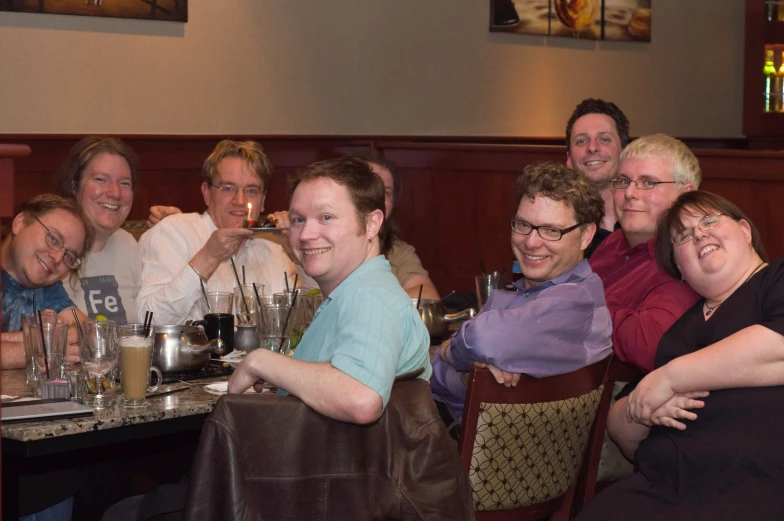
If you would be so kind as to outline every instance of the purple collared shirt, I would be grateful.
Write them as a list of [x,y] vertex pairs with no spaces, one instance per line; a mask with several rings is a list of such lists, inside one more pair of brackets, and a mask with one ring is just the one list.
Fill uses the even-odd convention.
[[571,372],[594,363],[608,356],[612,350],[612,326],[601,280],[584,260],[567,272],[532,288],[526,288],[522,279],[515,284],[519,291],[496,290],[490,295],[485,305],[474,319],[465,322],[451,338],[451,346],[447,353],[449,363],[442,361],[437,350],[432,359],[433,373],[430,381],[434,397],[448,405],[457,419],[461,421],[466,392],[461,376],[478,360],[512,373],[523,373],[538,378]]

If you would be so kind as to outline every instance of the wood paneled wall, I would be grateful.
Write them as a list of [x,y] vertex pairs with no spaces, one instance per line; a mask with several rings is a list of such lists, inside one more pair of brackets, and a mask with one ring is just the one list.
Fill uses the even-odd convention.
[[[487,269],[510,270],[512,261],[508,220],[515,211],[515,181],[523,166],[539,160],[563,161],[565,154],[563,146],[501,144],[457,142],[438,142],[434,139],[351,137],[287,137],[239,136],[235,139],[255,139],[263,145],[277,169],[267,197],[266,211],[285,209],[287,205],[285,176],[291,171],[314,161],[348,153],[372,143],[383,150],[399,167],[403,181],[403,193],[394,213],[405,239],[414,245],[439,290],[444,294],[452,290],[473,291],[473,277],[483,264]],[[737,145],[734,140],[728,146],[714,140],[711,144],[725,149],[695,149],[703,170],[703,188],[729,198],[741,207],[759,228],[771,258],[784,255],[784,235],[779,224],[784,218],[784,153],[726,149]],[[149,206],[155,204],[177,205],[186,211],[203,211],[203,203],[199,189],[201,164],[220,138],[215,136],[121,136],[139,155],[142,183],[129,219],[146,219]],[[15,201],[22,201],[50,189],[55,172],[71,147],[81,136],[0,136],[0,142],[28,144],[32,149],[30,157],[16,159]]]

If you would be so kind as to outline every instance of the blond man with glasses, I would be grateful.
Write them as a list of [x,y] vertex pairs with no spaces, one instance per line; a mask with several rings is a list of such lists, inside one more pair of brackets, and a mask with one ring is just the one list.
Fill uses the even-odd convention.
[[[94,232],[86,223],[86,219],[74,202],[55,195],[46,194],[38,196],[23,204],[19,212],[8,227],[2,231],[2,356],[2,369],[21,368],[26,364],[22,336],[21,314],[33,312],[35,307],[39,310],[50,309],[58,313],[58,321],[70,324],[74,323],[72,311],[74,304],[68,296],[60,280],[68,274],[78,270],[93,240]],[[67,351],[70,361],[78,361],[78,347],[76,343],[76,330],[73,326],[69,331],[69,344]],[[78,311],[81,319],[87,318]]]
[[265,198],[272,172],[272,165],[259,144],[251,141],[241,142],[225,140],[219,143],[203,165],[201,189],[206,207],[205,213],[176,214],[169,216],[142,236],[139,245],[142,268],[142,282],[137,301],[137,311],[153,310],[157,323],[178,324],[190,319],[201,319],[201,281],[207,291],[234,291],[236,279],[230,262],[233,258],[238,271],[245,267],[246,281],[264,285],[268,294],[286,290],[284,273],[292,284],[296,273],[294,264],[279,244],[265,239],[253,238],[251,231],[241,227],[248,214],[256,221],[264,208]]
[[661,134],[640,137],[629,144],[621,153],[618,174],[611,182],[615,214],[620,228],[612,233],[596,250],[590,258],[591,267],[601,278],[604,284],[607,303],[613,318],[613,349],[620,359],[643,372],[651,371],[658,343],[664,332],[699,298],[689,286],[661,271],[656,265],[656,248],[655,239],[658,222],[680,194],[698,188],[701,178],[699,162],[685,144],[674,138]]

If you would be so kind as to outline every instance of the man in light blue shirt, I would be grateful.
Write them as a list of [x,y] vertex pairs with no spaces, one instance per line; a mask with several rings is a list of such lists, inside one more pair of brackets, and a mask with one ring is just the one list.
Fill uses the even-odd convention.
[[229,392],[240,393],[253,386],[268,382],[288,391],[325,416],[348,422],[362,424],[371,423],[379,418],[388,401],[395,376],[421,369],[420,378],[428,380],[432,372],[428,357],[429,335],[410,299],[392,274],[389,263],[380,254],[380,244],[386,231],[384,224],[384,184],[362,160],[341,158],[316,163],[297,172],[291,181],[290,230],[289,241],[298,263],[319,285],[325,299],[297,348],[294,359],[270,351],[256,350],[249,354],[238,367],[229,383]]

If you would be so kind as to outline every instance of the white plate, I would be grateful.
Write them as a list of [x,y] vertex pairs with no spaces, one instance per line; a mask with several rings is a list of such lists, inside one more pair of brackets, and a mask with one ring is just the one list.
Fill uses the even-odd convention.
[[276,235],[274,234],[279,234],[288,229],[289,228],[271,228],[254,227],[250,228],[246,228],[252,231],[254,236],[262,236],[271,234]]

